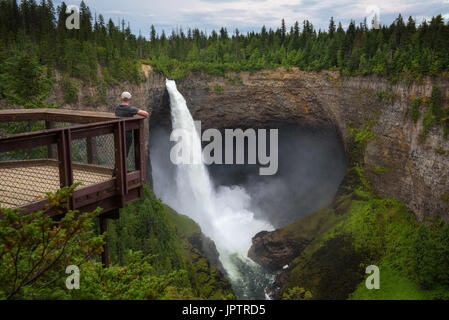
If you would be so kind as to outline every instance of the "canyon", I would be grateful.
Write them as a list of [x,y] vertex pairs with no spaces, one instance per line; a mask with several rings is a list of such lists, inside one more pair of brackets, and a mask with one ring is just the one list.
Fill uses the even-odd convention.
[[[439,214],[444,220],[449,221],[449,141],[443,137],[442,128],[436,125],[432,126],[426,136],[422,136],[423,129],[422,118],[427,106],[424,102],[420,107],[421,118],[415,123],[410,119],[409,110],[412,100],[420,96],[425,102],[430,97],[433,85],[438,84],[442,93],[442,108],[448,108],[449,79],[442,77],[432,79],[424,78],[421,82],[408,84],[401,82],[393,83],[386,78],[374,76],[341,76],[337,71],[305,72],[293,68],[289,70],[282,69],[253,72],[227,73],[224,77],[202,74],[191,74],[177,83],[179,90],[185,98],[190,112],[195,120],[200,120],[203,129],[212,128],[274,128],[284,125],[302,126],[311,130],[333,130],[344,146],[349,169],[353,160],[359,162],[374,189],[379,195],[399,199],[421,221]],[[307,229],[300,224],[270,232],[261,232],[253,236],[253,244],[248,254],[250,258],[266,268],[278,272],[275,285],[282,286],[288,282],[289,266],[315,238],[321,232],[320,225],[313,225]],[[95,88],[85,85],[79,87],[79,101],[77,105],[64,105],[65,108],[111,111],[118,101],[117,97],[125,89],[132,92],[134,97],[133,103],[151,113],[147,135],[151,142],[150,127],[163,126],[170,128],[170,108],[168,95],[165,88],[165,77],[146,66],[144,70],[147,80],[138,85],[123,86],[119,85],[110,87],[106,93],[106,103],[90,103],[84,96],[95,95]],[[354,132],[367,131],[373,136],[360,150],[354,140]],[[56,87],[49,100],[64,103],[60,88]],[[218,268],[216,253],[208,256]],[[340,203],[332,203],[332,207],[339,208]],[[280,298],[279,291],[273,295]],[[151,182],[151,171],[148,176]]]
[[[203,128],[250,128],[275,127],[280,124],[295,124],[318,128],[323,127],[332,127],[342,139],[347,155],[354,145],[350,130],[368,128],[377,136],[366,145],[362,155],[365,170],[375,190],[382,195],[396,198],[405,204],[420,220],[437,213],[449,221],[448,203],[444,200],[449,192],[449,140],[444,139],[441,128],[437,126],[431,128],[425,139],[419,139],[423,129],[421,118],[415,125],[407,114],[411,100],[416,97],[430,97],[433,84],[438,84],[442,93],[442,106],[447,108],[449,95],[449,79],[441,77],[434,79],[425,78],[421,83],[406,84],[401,82],[393,84],[387,79],[375,76],[345,77],[334,71],[308,72],[293,69],[287,70],[280,69],[254,72],[227,73],[225,77],[202,74],[191,74],[177,84],[185,99],[193,118],[202,121]],[[149,125],[170,125],[170,110],[168,96],[165,89],[165,77],[159,73],[153,72],[150,66],[142,66],[147,80],[138,85],[119,85],[110,87],[106,93],[106,103],[90,103],[85,97],[95,95],[95,88],[84,85],[79,86],[79,103],[63,106],[64,108],[112,111],[122,90],[126,89],[133,93],[133,103],[151,113]],[[48,100],[63,103],[63,89],[57,85]],[[425,110],[425,106],[421,105],[421,115]]]

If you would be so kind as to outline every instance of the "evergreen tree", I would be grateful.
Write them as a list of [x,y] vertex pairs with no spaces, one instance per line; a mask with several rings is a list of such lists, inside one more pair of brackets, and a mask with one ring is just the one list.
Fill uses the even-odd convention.
[[55,69],[72,76],[98,83],[97,74],[103,74],[102,83],[112,84],[118,81],[141,81],[138,64],[143,60],[152,64],[154,69],[175,78],[186,74],[190,70],[221,74],[228,70],[238,71],[283,66],[297,66],[306,70],[337,69],[344,74],[369,74],[388,75],[392,80],[401,78],[418,80],[425,75],[435,76],[449,71],[449,27],[440,14],[419,24],[410,16],[405,24],[401,15],[389,26],[382,26],[378,29],[368,29],[366,20],[358,24],[351,20],[346,30],[331,17],[327,31],[316,30],[310,21],[304,20],[301,30],[298,21],[288,31],[283,18],[279,29],[272,30],[262,26],[260,32],[240,33],[237,28],[231,37],[225,27],[207,34],[197,28],[187,30],[187,34],[181,29],[172,30],[168,39],[165,29],[159,35],[152,24],[147,40],[140,33],[138,37],[131,32],[130,25],[123,20],[114,23],[110,18],[107,23],[101,14],[93,18],[90,10],[84,1],[80,5],[80,30],[66,28],[67,6],[63,1],[55,10],[52,0],[24,0],[19,3],[15,0],[0,0],[0,65],[6,65],[7,58],[16,55],[16,50],[21,50],[37,61],[46,71],[48,77],[52,76]]
[[286,20],[282,19],[280,33],[280,39],[281,44],[284,44],[286,36],[286,28],[285,21]]
[[336,28],[335,23],[333,18],[332,16],[329,23],[328,34],[329,32],[329,37],[332,38],[333,38]]

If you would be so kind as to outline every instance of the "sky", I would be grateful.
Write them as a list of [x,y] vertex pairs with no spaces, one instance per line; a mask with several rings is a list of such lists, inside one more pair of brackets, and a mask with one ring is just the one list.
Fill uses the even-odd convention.
[[[370,22],[375,12],[379,15],[380,24],[390,24],[401,13],[406,20],[411,14],[420,24],[423,19],[428,19],[438,14],[442,14],[447,22],[449,21],[449,0],[349,0],[242,0],[148,0],[85,0],[86,4],[91,8],[92,15],[101,13],[106,19],[111,18],[115,22],[122,18],[129,22],[133,33],[148,37],[150,28],[153,23],[159,34],[163,29],[168,33],[177,28],[189,29],[197,27],[207,32],[220,29],[223,25],[231,33],[237,28],[242,32],[259,31],[263,25],[274,29],[280,26],[283,17],[288,27],[293,25],[296,20],[302,25],[302,21],[306,19],[312,22],[316,29],[327,29],[330,17],[333,16],[335,21],[341,21],[344,27],[348,25],[351,18],[358,23],[363,21],[366,16]],[[79,5],[80,0],[65,0],[66,4]],[[63,1],[55,0],[55,6]]]

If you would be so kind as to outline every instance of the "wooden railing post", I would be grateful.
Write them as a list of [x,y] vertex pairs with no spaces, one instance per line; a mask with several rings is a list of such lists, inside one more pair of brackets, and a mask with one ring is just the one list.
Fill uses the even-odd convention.
[[125,133],[123,124],[123,120],[116,123],[116,127],[114,130],[114,136],[115,158],[115,167],[116,187],[116,191],[118,194],[120,201],[119,207],[123,208],[125,205],[125,186],[126,166],[125,159],[126,155],[125,140]]
[[[126,142],[127,144],[126,133],[126,121],[121,121],[122,128],[123,148],[123,152],[122,156],[123,166],[123,180],[124,190],[124,194],[127,195],[129,191],[128,187],[127,172],[128,174],[127,161],[127,149]],[[124,203],[126,203],[125,199],[124,198]]]
[[96,142],[96,138],[94,137],[88,137],[87,139],[86,137],[86,142],[87,158],[87,162],[90,164],[97,164],[98,158],[98,154]]
[[[48,158],[51,159],[56,159],[57,157],[57,151],[55,146],[53,145],[48,145]],[[56,127],[54,121],[50,121],[46,120],[45,123],[45,127],[47,130],[52,129],[53,129]]]
[[143,198],[143,186],[145,182],[145,149],[144,140],[145,142],[144,135],[144,121],[142,118],[139,122],[139,128],[136,130],[134,130],[134,140],[135,160],[135,164],[136,170],[140,170],[140,181],[142,185],[139,189],[139,196]]
[[[72,156],[71,139],[71,133],[70,129],[64,129],[59,132],[58,143],[58,157],[59,169],[60,183],[60,187],[70,186],[74,183],[73,178]],[[69,209],[74,209],[73,199],[72,197],[69,201]]]

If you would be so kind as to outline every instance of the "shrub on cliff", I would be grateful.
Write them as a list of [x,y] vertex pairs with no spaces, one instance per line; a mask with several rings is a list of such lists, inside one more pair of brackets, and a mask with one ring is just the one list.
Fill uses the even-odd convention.
[[48,96],[53,85],[53,78],[48,76],[44,67],[39,64],[38,58],[34,55],[15,52],[11,52],[8,58],[2,61],[0,58],[0,98],[11,104],[21,105],[27,108],[40,108],[45,107],[45,100]]
[[432,88],[431,96],[429,100],[429,104],[424,114],[423,121],[423,139],[427,135],[430,129],[434,125],[440,125],[443,129],[443,134],[446,139],[449,132],[449,108],[444,110],[441,106],[441,91],[438,85],[434,85]]
[[363,271],[361,264],[363,259],[361,254],[354,250],[353,245],[353,239],[348,235],[338,235],[327,240],[314,250],[308,250],[298,259],[300,262],[291,272],[288,286],[286,290],[287,296],[296,287],[301,287],[310,292],[314,299],[346,299],[351,294],[362,279]]
[[294,288],[289,289],[284,292],[282,298],[282,300],[308,300],[312,299],[312,294],[308,291],[303,288],[298,287],[294,287]]
[[65,75],[62,81],[62,86],[64,90],[65,103],[69,104],[77,102],[78,102],[78,88],[76,84],[66,75]]
[[414,98],[411,103],[408,111],[413,122],[416,123],[418,122],[420,115],[421,117],[420,108],[422,102],[422,98]]
[[437,286],[444,285],[449,285],[449,224],[441,220],[437,219],[429,225],[420,225],[416,232],[414,239],[414,256],[413,254],[414,267],[417,279],[422,288],[427,289]]

